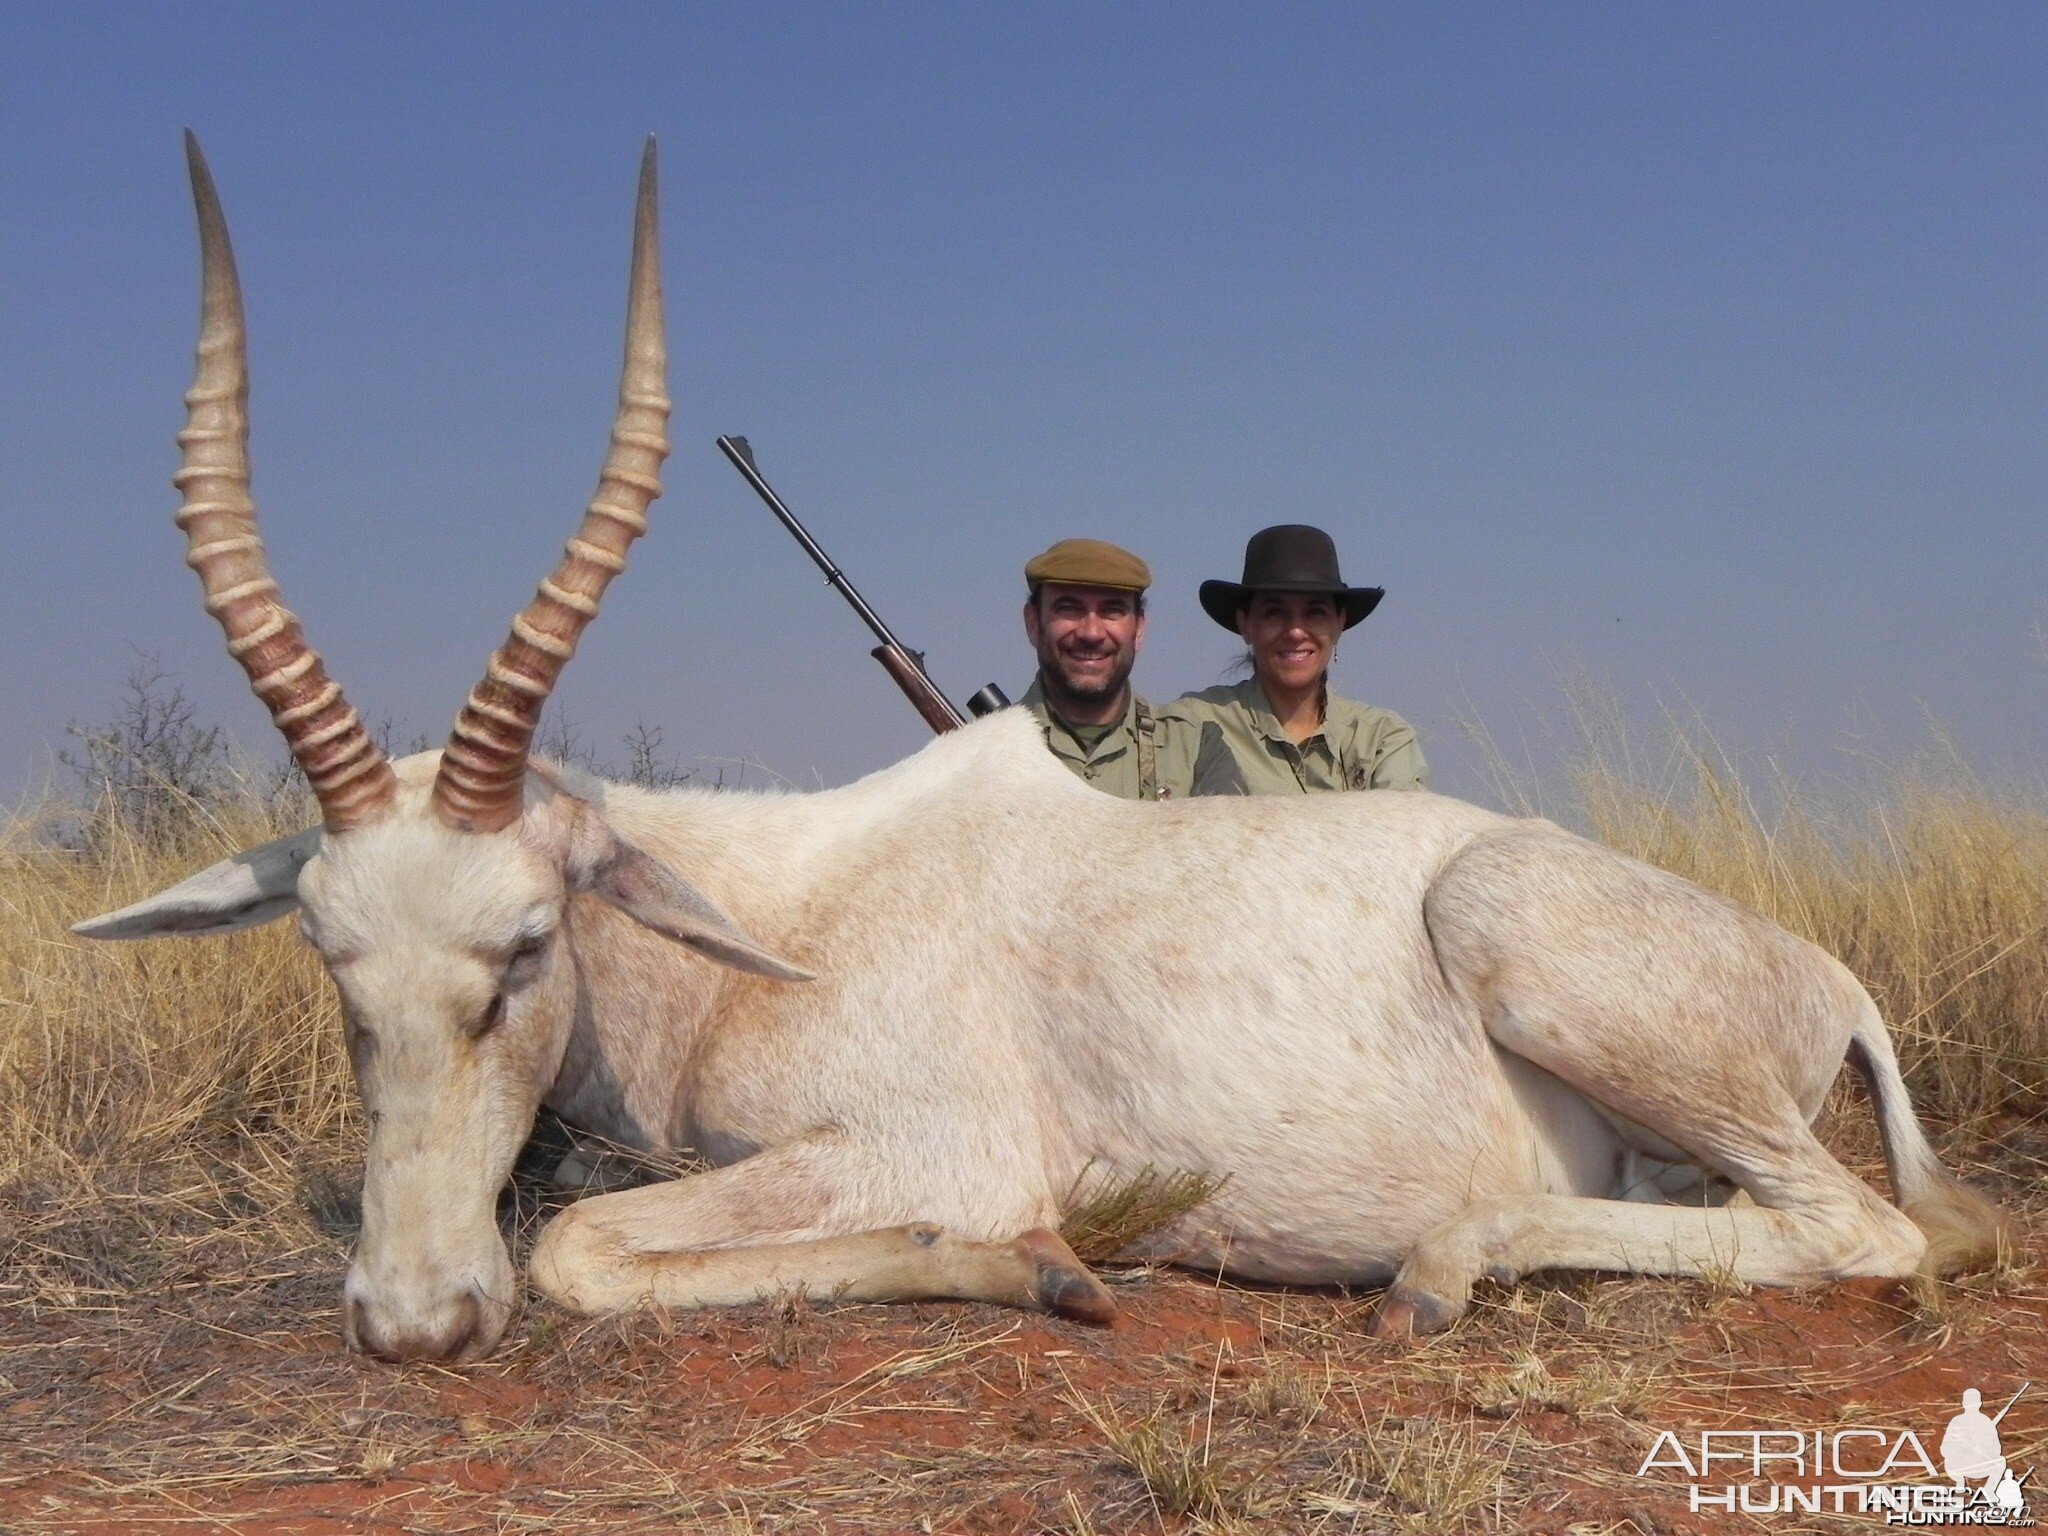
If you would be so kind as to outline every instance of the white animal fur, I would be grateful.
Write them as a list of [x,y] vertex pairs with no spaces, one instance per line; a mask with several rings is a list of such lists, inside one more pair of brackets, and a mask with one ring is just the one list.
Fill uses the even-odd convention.
[[[495,836],[447,831],[425,809],[438,753],[400,763],[399,808],[383,823],[329,837],[295,878],[305,926],[342,991],[372,1125],[363,1240],[348,1282],[350,1340],[383,1353],[474,1357],[502,1333],[514,1286],[491,1209],[538,1103],[618,1142],[701,1152],[714,1172],[578,1202],[542,1234],[531,1275],[547,1296],[582,1311],[742,1302],[793,1284],[853,1297],[974,1296],[1099,1313],[1046,1233],[1079,1180],[1169,1167],[1229,1176],[1220,1194],[1159,1245],[1187,1262],[1273,1282],[1394,1282],[1379,1323],[1390,1333],[1443,1326],[1464,1309],[1473,1281],[1555,1267],[1734,1276],[1753,1283],[1802,1284],[1980,1258],[1997,1239],[1995,1213],[1943,1171],[1914,1121],[1886,1032],[1868,996],[1839,962],[1741,907],[1551,826],[1420,793],[1128,803],[1089,790],[1045,753],[1031,721],[1014,711],[977,723],[850,787],[811,795],[639,791],[537,764],[521,822]],[[193,931],[195,903],[265,921],[289,901],[294,860],[255,854],[79,930],[107,938]],[[1872,1084],[1901,1214],[1834,1161],[1807,1129],[1846,1054]],[[509,998],[501,1023],[472,1038],[498,988]]]

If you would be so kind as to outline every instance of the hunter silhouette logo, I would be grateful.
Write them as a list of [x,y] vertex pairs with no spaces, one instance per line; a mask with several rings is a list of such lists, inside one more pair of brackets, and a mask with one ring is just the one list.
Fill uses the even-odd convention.
[[1940,1441],[1943,1469],[1958,1489],[1976,1485],[1977,1491],[1989,1497],[1995,1508],[2025,1515],[2025,1500],[2021,1485],[2023,1478],[2015,1476],[2005,1461],[1997,1426],[2025,1390],[2025,1385],[1996,1415],[1986,1416],[1981,1410],[1981,1393],[1975,1388],[1966,1389],[1962,1396],[1962,1412],[1952,1418]]
[[2006,1458],[1998,1426],[2032,1384],[2026,1383],[1994,1414],[1985,1413],[1979,1389],[1967,1388],[1938,1440],[1938,1463],[1915,1430],[1881,1427],[1660,1432],[1636,1472],[1639,1477],[1684,1477],[1690,1510],[1751,1514],[1790,1513],[1857,1513],[1877,1515],[1893,1525],[2034,1528],[2024,1486],[2031,1472],[2015,1472]]

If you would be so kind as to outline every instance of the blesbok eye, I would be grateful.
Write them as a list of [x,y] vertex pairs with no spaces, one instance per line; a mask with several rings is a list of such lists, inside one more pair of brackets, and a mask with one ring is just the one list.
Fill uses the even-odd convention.
[[506,1011],[506,992],[501,987],[493,996],[488,1006],[468,1031],[471,1040],[480,1038],[494,1030],[503,1022]]
[[376,1049],[377,1041],[373,1032],[362,1024],[355,1010],[343,1000],[342,1011],[344,1045],[354,1071],[359,1079]]
[[547,940],[545,936],[534,936],[520,940],[506,956],[503,980],[503,987],[521,987],[531,981],[538,972],[538,963],[546,948]]
[[529,985],[538,976],[540,960],[547,946],[547,936],[539,935],[522,939],[505,954],[499,987],[488,1006],[468,1031],[470,1038],[479,1038],[497,1028],[506,1016],[508,994]]

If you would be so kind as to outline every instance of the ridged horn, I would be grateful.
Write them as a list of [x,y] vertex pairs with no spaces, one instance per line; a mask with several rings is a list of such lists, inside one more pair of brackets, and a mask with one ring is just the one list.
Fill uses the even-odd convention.
[[193,388],[186,394],[187,424],[178,436],[182,465],[172,480],[184,498],[175,520],[188,539],[187,563],[200,575],[207,609],[225,630],[228,650],[246,672],[318,800],[326,830],[339,833],[379,817],[393,802],[397,782],[382,752],[308,643],[295,616],[283,606],[256,526],[248,457],[246,336],[239,284],[225,220],[210,173],[195,136],[187,129],[185,145],[199,228],[202,263],[202,315]]
[[640,162],[627,329],[619,406],[597,492],[555,570],[519,615],[456,719],[435,783],[432,802],[437,817],[455,829],[492,833],[519,819],[529,750],[542,708],[586,625],[594,618],[607,585],[624,567],[627,548],[646,528],[646,509],[660,493],[659,468],[671,449],[665,428],[669,410],[658,247],[655,141],[650,136]]

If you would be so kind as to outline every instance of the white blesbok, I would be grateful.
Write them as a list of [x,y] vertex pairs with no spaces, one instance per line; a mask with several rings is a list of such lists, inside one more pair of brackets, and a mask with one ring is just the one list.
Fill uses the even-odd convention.
[[[632,1146],[695,1149],[713,1172],[575,1203],[540,1236],[531,1275],[546,1296],[580,1311],[738,1303],[791,1287],[852,1299],[980,1298],[1105,1319],[1108,1296],[1050,1228],[1079,1180],[1169,1167],[1229,1176],[1219,1195],[1158,1241],[1174,1257],[1263,1281],[1393,1283],[1375,1326],[1395,1334],[1447,1325],[1478,1281],[1553,1267],[1700,1274],[1782,1285],[1960,1267],[1995,1249],[1996,1211],[1943,1170],[1916,1123],[1884,1023],[1843,965],[1745,909],[1561,830],[1422,793],[1135,803],[1102,796],[1068,775],[1014,710],[975,724],[848,788],[808,795],[636,791],[528,759],[538,711],[657,492],[666,410],[651,148],[641,175],[622,401],[597,500],[463,710],[445,751],[388,764],[323,672],[269,579],[248,496],[242,320],[224,223],[194,148],[206,297],[179,513],[208,601],[319,798],[324,826],[243,854],[77,931],[103,939],[228,932],[296,912],[338,988],[370,1132],[362,1236],[345,1287],[349,1343],[389,1357],[475,1358],[501,1335],[517,1289],[493,1205],[538,1108]],[[1846,1058],[1870,1086],[1898,1209],[1827,1153],[1809,1124]]]

